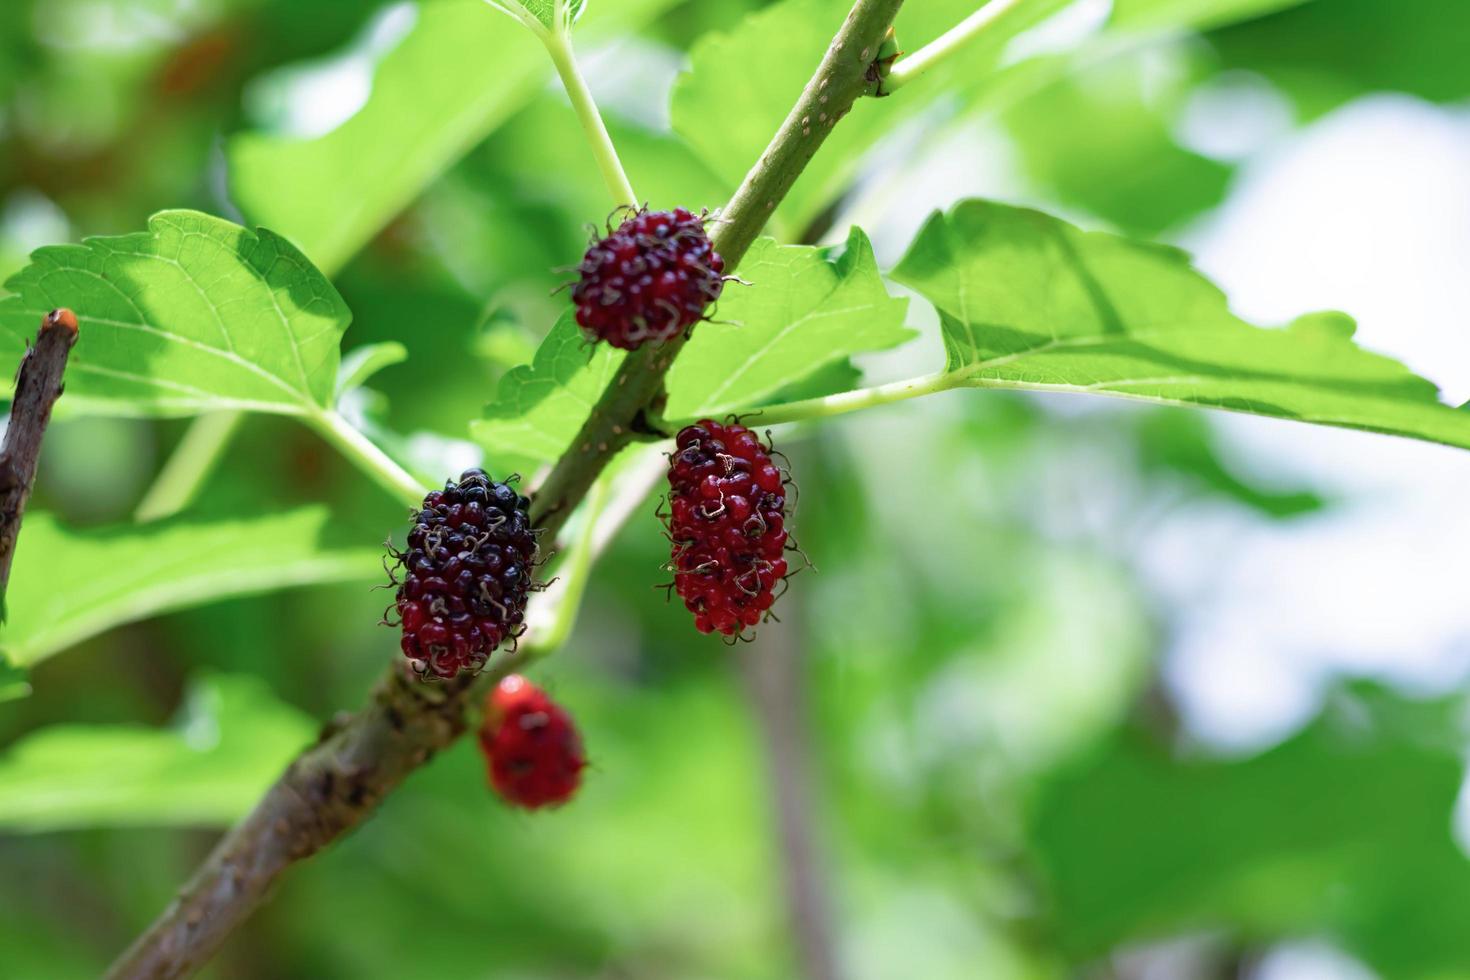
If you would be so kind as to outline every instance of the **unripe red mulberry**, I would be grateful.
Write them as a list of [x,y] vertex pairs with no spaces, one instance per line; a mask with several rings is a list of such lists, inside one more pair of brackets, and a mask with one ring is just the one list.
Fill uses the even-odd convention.
[[774,603],[773,587],[788,575],[785,476],[756,435],[744,426],[705,420],[679,431],[668,474],[670,488],[667,526],[673,545],[671,562],[676,590],[694,616],[698,630],[735,636],[758,623]]
[[517,674],[505,677],[488,697],[485,716],[478,738],[487,760],[491,784],[506,802],[529,809],[559,805],[570,799],[578,789],[586,762],[581,738],[569,714],[534,684]]
[[527,514],[529,502],[506,484],[492,481],[483,470],[471,469],[440,491],[430,491],[414,518],[406,552],[393,551],[404,573],[395,597],[403,634],[400,648],[419,672],[449,679],[465,669],[478,669],[504,640],[521,633],[527,595],[536,588],[531,575],[537,559],[537,542]]
[[664,342],[698,322],[722,291],[724,263],[711,244],[703,219],[682,208],[669,212],[636,211],[604,238],[594,240],[584,255],[572,293],[577,321],[591,340],[601,340],[630,351],[648,342]]

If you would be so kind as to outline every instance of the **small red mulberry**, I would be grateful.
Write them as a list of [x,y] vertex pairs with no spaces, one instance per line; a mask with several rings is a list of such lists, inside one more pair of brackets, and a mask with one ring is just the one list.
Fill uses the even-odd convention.
[[697,630],[735,636],[760,622],[774,601],[773,589],[788,573],[785,476],[757,436],[744,426],[704,420],[679,431],[668,474],[670,488],[667,526],[673,545],[671,564],[675,575],[674,587],[694,616]]
[[503,678],[487,699],[485,718],[479,734],[481,748],[487,760],[490,782],[499,795],[509,804],[530,809],[559,805],[569,800],[579,787],[586,760],[581,738],[569,714],[541,689],[517,674]]
[[637,210],[604,238],[594,240],[584,255],[572,293],[577,322],[592,341],[603,340],[620,349],[633,350],[648,342],[664,342],[697,323],[722,292],[724,263],[706,233],[704,219],[682,208],[669,211]]
[[404,573],[395,597],[402,630],[401,649],[419,672],[449,679],[463,670],[477,670],[505,639],[520,635],[528,594],[537,588],[531,575],[539,553],[528,515],[529,500],[504,483],[493,482],[480,468],[465,471],[459,480],[429,493],[415,516],[405,552],[394,552]]

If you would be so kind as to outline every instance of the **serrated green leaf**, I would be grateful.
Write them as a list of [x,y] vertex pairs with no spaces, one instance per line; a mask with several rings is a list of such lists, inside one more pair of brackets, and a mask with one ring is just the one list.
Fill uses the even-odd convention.
[[[330,133],[308,140],[253,131],[234,136],[227,146],[232,197],[250,219],[287,235],[326,272],[333,274],[455,160],[460,158],[541,91],[552,68],[541,43],[527,32],[514,30],[481,0],[439,0],[418,4],[418,18],[408,36],[377,65],[370,97],[360,111]],[[593,40],[632,31],[674,0],[601,0],[592,6],[582,30]]]
[[517,367],[502,377],[495,399],[486,409],[484,418],[471,423],[472,435],[486,448],[488,461],[500,472],[510,466],[528,466],[556,459],[566,448],[626,355],[606,345],[590,345],[569,311],[561,317],[539,347],[532,364]]
[[0,301],[0,372],[9,375],[43,314],[54,307],[69,306],[78,316],[81,336],[67,367],[68,405],[117,415],[187,415],[226,407],[300,415],[331,404],[338,364],[340,340],[350,320],[350,313],[332,285],[287,241],[265,229],[252,232],[228,221],[192,211],[165,211],[151,217],[146,233],[86,239],[81,245],[46,246],[33,253],[30,264],[5,284],[14,295]]
[[359,347],[342,356],[334,397],[339,400],[344,393],[365,384],[373,375],[387,367],[404,362],[409,355],[404,345],[395,341],[386,341]]
[[[701,323],[669,374],[668,418],[754,408],[796,383],[852,355],[895,346],[913,335],[902,324],[907,301],[891,297],[884,287],[866,237],[855,229],[842,256],[832,260],[823,250],[807,246],[780,246],[768,237],[755,242],[740,269],[751,285],[728,284],[712,316],[731,323]],[[594,347],[585,340],[570,313],[564,315],[538,350],[533,364],[515,369],[502,379],[496,399],[471,429],[497,467],[552,461],[563,453],[625,356],[604,345]]]
[[266,516],[229,519],[178,518],[146,525],[82,530],[65,529],[46,513],[28,513],[19,541],[8,591],[10,619],[0,631],[0,652],[16,666],[25,667],[113,627],[165,612],[231,597],[328,582],[380,580],[382,576],[380,549],[335,541],[330,513],[326,507],[309,507]]
[[1351,319],[1339,313],[1311,314],[1282,329],[1258,328],[1232,315],[1221,292],[1193,268],[1184,252],[1113,235],[1087,232],[1043,213],[981,201],[967,201],[927,222],[892,276],[925,296],[939,309],[947,352],[946,381],[953,385],[1099,393],[1162,403],[1193,405],[1401,435],[1470,448],[1470,418],[1439,402],[1436,387],[1392,359],[1355,346]]
[[713,315],[717,321],[700,325],[669,373],[666,417],[677,419],[718,415],[759,405],[785,387],[858,353],[889,349],[916,335],[903,326],[908,301],[888,295],[866,234],[853,228],[844,251],[834,260],[811,247],[778,245],[769,237],[758,240],[740,265],[740,277],[751,284],[728,283]]
[[221,675],[192,686],[183,716],[175,727],[163,729],[134,725],[55,725],[30,734],[0,754],[0,827],[13,832],[38,832],[101,826],[225,826],[246,813],[298,750],[311,741],[317,726],[309,716],[275,698],[263,682],[255,677]]

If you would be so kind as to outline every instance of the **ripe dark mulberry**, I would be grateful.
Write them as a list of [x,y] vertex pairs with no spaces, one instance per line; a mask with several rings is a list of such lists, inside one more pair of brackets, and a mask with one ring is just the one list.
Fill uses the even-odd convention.
[[541,689],[517,674],[505,677],[487,698],[485,718],[479,734],[481,748],[487,759],[490,782],[499,795],[509,803],[529,809],[561,805],[577,792],[586,763],[582,740],[569,714]]
[[584,255],[572,293],[577,321],[591,340],[603,340],[621,349],[633,350],[648,342],[664,342],[697,323],[722,292],[724,263],[711,244],[703,219],[680,207],[670,212],[637,210],[604,238],[595,240]]
[[403,633],[401,648],[419,672],[447,679],[466,669],[477,670],[505,639],[520,635],[528,593],[536,589],[532,576],[539,550],[527,513],[530,502],[505,483],[494,482],[480,469],[469,469],[456,481],[428,494],[409,534],[407,551],[394,553],[404,573],[395,597]]
[[667,526],[673,546],[671,563],[675,589],[695,618],[697,630],[735,636],[756,625],[773,605],[773,587],[787,576],[788,564],[783,554],[787,549],[785,473],[773,462],[769,449],[747,427],[704,420],[679,431],[668,474],[670,488]]

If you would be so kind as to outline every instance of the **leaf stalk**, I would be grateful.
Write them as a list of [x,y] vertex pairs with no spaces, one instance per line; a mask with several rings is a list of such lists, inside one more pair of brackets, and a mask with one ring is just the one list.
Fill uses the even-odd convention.
[[1027,0],[990,0],[940,37],[911,54],[898,59],[881,83],[878,94],[887,95],[922,76],[957,53],[977,37],[981,35],[1008,13],[1024,4]]
[[625,172],[613,141],[575,57],[569,30],[564,28],[540,35],[583,129],[589,146],[609,192],[616,204],[637,207],[640,203]]
[[323,410],[305,417],[307,424],[316,431],[331,445],[382,488],[411,508],[420,507],[428,489],[392,459],[370,439],[334,410]]

